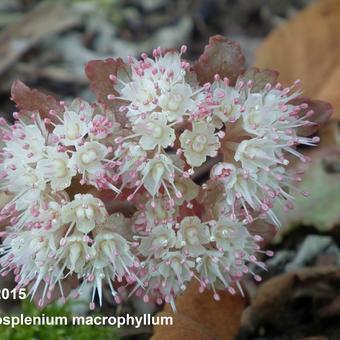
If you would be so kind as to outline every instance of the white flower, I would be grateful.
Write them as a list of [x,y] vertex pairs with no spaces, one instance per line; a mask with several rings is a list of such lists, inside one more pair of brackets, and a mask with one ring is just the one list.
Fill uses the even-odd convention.
[[165,261],[161,263],[158,268],[159,272],[164,278],[173,280],[176,279],[178,283],[181,287],[181,291],[182,290],[186,289],[183,287],[184,283],[190,281],[194,273],[190,269],[194,267],[194,262],[189,260],[184,254],[179,251],[173,251],[171,252],[165,253],[161,260]]
[[145,212],[143,212],[146,217],[147,227],[151,229],[154,225],[170,223],[174,220],[176,209],[169,206],[165,197],[161,196],[153,200],[149,200],[145,206]]
[[41,209],[38,218],[40,222],[40,226],[44,228],[46,230],[51,232],[56,231],[62,226],[61,211],[61,207],[59,203],[55,201],[51,201],[47,204],[47,208]]
[[[163,87],[167,86],[170,88],[172,87],[173,83],[182,82],[186,73],[182,66],[182,61],[179,53],[173,50],[171,50],[164,53],[164,55],[160,55],[156,58],[155,62],[155,66],[157,66],[160,71],[164,68],[165,72],[157,72],[154,78],[162,82]],[[169,70],[173,75],[169,77]]]
[[235,183],[237,179],[237,171],[236,167],[232,164],[228,163],[220,162],[213,166],[211,170],[211,178],[218,181],[222,182],[227,189],[231,188]]
[[56,284],[61,284],[61,280],[63,275],[62,269],[57,264],[54,257],[57,249],[58,239],[54,234],[48,233],[44,230],[39,230],[35,229],[28,232],[28,230],[16,233],[10,233],[3,242],[3,247],[1,250],[1,258],[0,262],[2,267],[2,274],[7,275],[11,270],[15,270],[15,280],[18,287],[24,287],[32,283],[29,293],[33,298],[36,293],[41,283],[44,290],[41,301],[53,290],[52,286]]
[[244,121],[244,129],[248,132],[260,136],[266,133],[270,133],[270,128],[276,126],[274,125],[280,122],[278,120],[281,115],[282,117],[282,111],[278,108],[286,101],[282,97],[281,91],[276,90],[272,90],[264,96],[262,93],[250,93],[247,98],[243,105],[244,107],[243,119]]
[[[89,125],[89,135],[91,139],[95,139],[99,140],[103,139],[107,137],[118,130],[119,126],[119,124],[111,120],[110,121],[110,117],[102,115],[103,114],[96,114],[90,122]],[[111,112],[112,116],[114,115]]]
[[122,99],[128,103],[127,117],[133,122],[137,118],[139,118],[147,113],[156,112],[162,112],[168,121],[173,121],[183,116],[189,110],[193,109],[192,92],[190,86],[184,83],[185,70],[183,68],[182,62],[179,54],[173,51],[169,51],[162,55],[158,55],[155,60],[148,58],[139,61],[133,60],[131,64],[131,74],[129,79],[119,79],[116,88],[121,95],[116,99]]
[[[265,127],[269,125],[276,120],[276,116],[272,116],[270,112],[264,112],[265,110],[262,104],[262,94],[251,94],[245,103],[245,107],[246,109],[243,115],[244,124],[244,128],[247,132],[254,133],[260,128],[261,129],[263,125]],[[265,120],[269,120],[268,124],[263,124]]]
[[192,123],[192,131],[186,130],[181,134],[180,139],[181,145],[184,150],[184,154],[188,163],[192,166],[196,167],[202,165],[205,161],[208,156],[213,157],[217,155],[217,151],[220,146],[219,138],[214,133],[214,126],[202,122]]
[[145,161],[147,158],[147,154],[145,150],[143,150],[141,146],[131,141],[123,143],[120,147],[115,150],[115,158],[120,160],[119,161],[117,177],[120,176],[124,187],[124,185],[135,184],[138,172],[142,171],[145,166]]
[[144,161],[146,158],[147,153],[143,150],[141,146],[133,142],[126,142],[121,145],[122,146],[115,151],[115,157],[120,160],[121,163],[119,167],[120,172],[123,176],[125,174],[129,175],[130,172],[140,170],[142,164],[144,167]]
[[84,273],[85,265],[95,254],[93,248],[88,245],[88,242],[84,241],[84,236],[77,233],[65,239],[65,244],[61,247],[58,256],[57,254],[58,261],[62,261],[65,266],[71,271],[69,272],[74,272],[81,275]]
[[162,303],[164,298],[165,303],[170,303],[173,309],[175,310],[175,304],[174,299],[176,295],[183,292],[186,288],[187,283],[191,280],[194,275],[192,270],[195,264],[192,259],[179,251],[169,251],[163,255],[163,257],[156,259],[152,258],[145,263],[145,265],[142,278],[141,277],[142,282],[136,287],[143,287],[142,283],[146,288],[138,289],[139,295],[144,294],[143,298],[144,302],[149,302],[149,295],[157,299],[158,304]]
[[133,106],[137,108],[141,112],[148,112],[153,110],[157,105],[154,99],[157,97],[157,90],[154,83],[151,79],[145,78],[138,78],[136,77],[133,81],[127,84],[121,91],[122,97],[126,100],[130,101]]
[[256,184],[256,179],[257,177],[255,173],[251,172],[252,173],[245,172],[241,169],[237,169],[236,176],[236,181],[234,178],[233,182],[229,182],[230,185],[226,188],[225,193],[226,199],[229,204],[233,207],[236,200],[240,200],[242,204],[246,209],[245,211],[247,212],[247,207],[245,206],[245,202],[250,205],[254,209],[258,209],[259,205],[260,207],[258,196],[258,188]]
[[209,243],[210,240],[209,229],[207,225],[202,223],[198,217],[194,216],[187,216],[189,217],[184,217],[180,224],[179,229],[177,233],[177,247],[181,248],[183,247],[190,255],[195,256],[205,253],[205,247],[202,245]]
[[[206,288],[211,288],[214,293],[214,300],[220,300],[217,290],[223,290],[227,289],[231,294],[235,294],[235,290],[232,286],[236,284],[240,291],[242,291],[242,289],[239,282],[243,275],[249,272],[248,265],[248,261],[250,261],[262,268],[264,267],[260,263],[256,262],[256,258],[254,255],[255,249],[250,247],[249,251],[240,254],[235,258],[234,254],[224,253],[220,251],[210,250],[203,256],[201,258],[197,258],[196,270],[200,278],[200,283],[201,285],[200,290],[202,291]],[[256,280],[258,275],[253,274]]]
[[275,158],[275,154],[271,144],[266,138],[261,139],[255,138],[254,139],[246,140],[242,141],[238,146],[234,157],[236,161],[240,161],[242,164],[242,168],[251,171],[255,171],[260,168],[268,171],[271,166],[277,163],[281,163],[281,161]]
[[94,303],[95,293],[97,290],[100,305],[102,305],[102,299],[103,281],[105,280],[109,287],[111,293],[118,303],[119,299],[118,294],[113,285],[112,282],[121,282],[124,278],[130,283],[138,280],[133,270],[133,266],[136,266],[137,261],[131,251],[128,242],[119,234],[108,230],[104,230],[96,236],[94,240],[93,250],[95,254],[91,259],[91,261],[87,267],[89,271],[88,272],[84,284],[90,284],[93,288],[92,301],[89,308],[94,309]]
[[179,251],[172,251],[165,254],[164,255],[158,264],[156,273],[160,276],[162,283],[160,287],[163,296],[168,297],[174,294],[176,295],[184,291],[186,288],[187,283],[191,280],[194,275],[193,270],[195,263]]
[[180,177],[176,177],[174,183],[174,185],[176,189],[180,194],[179,196],[177,193],[176,202],[175,200],[176,205],[180,206],[181,205],[185,202],[189,202],[197,197],[199,193],[200,187],[196,184],[189,178]]
[[145,119],[137,121],[134,128],[135,132],[140,133],[141,137],[139,143],[141,147],[145,150],[153,150],[157,146],[161,147],[166,148],[174,143],[175,139],[175,133],[173,129],[167,125],[167,121],[166,116],[162,115],[154,114]]
[[106,146],[100,143],[93,141],[95,142],[86,142],[75,151],[72,156],[72,164],[75,166],[79,173],[84,174],[88,173],[93,174],[101,173],[103,169],[103,165],[102,163],[104,159],[108,152],[108,150]]
[[71,185],[72,177],[76,175],[76,171],[72,168],[70,164],[70,160],[66,153],[56,151],[56,149],[51,147],[47,147],[47,158],[41,159],[37,164],[37,168],[41,173],[45,180],[50,182],[53,190],[58,191],[63,190]]
[[162,94],[159,99],[159,105],[162,110],[162,116],[164,116],[170,123],[180,118],[184,117],[187,113],[191,112],[196,108],[195,101],[191,98],[193,94],[191,87],[187,84],[178,83],[171,87],[169,91]]
[[30,164],[34,163],[43,157],[43,153],[45,148],[47,136],[47,132],[44,126],[42,128],[37,124],[42,124],[38,118],[37,123],[31,125],[17,124],[15,129],[12,130],[12,136],[11,140],[7,142],[4,149],[7,153],[11,155],[11,162],[17,162],[21,164]]
[[176,235],[172,228],[166,225],[155,226],[151,231],[150,234],[144,237],[141,237],[141,243],[139,247],[139,250],[142,255],[147,256],[152,253],[156,257],[160,257],[164,255],[169,249],[175,246],[176,240]]
[[155,196],[158,192],[161,186],[166,186],[165,181],[173,182],[174,173],[175,171],[174,166],[172,160],[168,157],[162,154],[160,154],[158,158],[150,159],[146,164],[142,171],[143,179],[143,184],[151,196]]
[[2,190],[14,194],[14,198],[12,200],[15,204],[18,211],[22,210],[27,209],[34,204],[39,201],[42,194],[46,187],[45,181],[42,175],[37,169],[27,166],[23,166],[20,164],[12,170],[7,170],[7,176],[1,181],[0,190]]
[[212,112],[213,118],[216,128],[221,128],[223,124],[228,122],[233,123],[238,120],[241,115],[240,95],[238,91],[234,88],[227,85],[222,81],[215,81],[212,85],[211,89],[212,93],[212,98],[214,102]]
[[[218,289],[223,289],[227,288],[231,293],[235,292],[231,285],[235,283],[239,286],[238,282],[244,274],[250,271],[248,267],[250,262],[264,269],[264,265],[257,261],[256,254],[260,248],[257,243],[263,239],[257,235],[253,237],[242,223],[231,220],[225,216],[221,216],[212,227],[212,234],[211,241],[215,243],[217,250],[212,249],[207,251],[203,256],[196,259],[197,264],[196,269],[200,277],[201,286],[204,290],[209,284],[215,292],[214,297],[218,301],[219,297],[215,290]],[[255,279],[259,277],[251,272]]]
[[71,107],[66,108],[64,114],[63,112],[62,124],[56,126],[53,132],[56,136],[58,136],[63,145],[68,146],[77,146],[81,141],[84,136],[89,132],[89,128],[88,124],[91,117],[93,113],[93,110],[89,104],[84,101],[76,100],[69,106]]
[[134,265],[135,259],[130,250],[130,247],[127,241],[118,233],[107,230],[103,230],[102,232],[98,233],[94,240],[95,241],[94,246],[96,253],[94,261],[94,265],[97,269],[99,268],[112,267],[107,270],[114,270],[114,275],[110,277],[113,279],[117,276],[119,277],[123,277],[128,274],[127,269]]
[[12,170],[8,172],[7,179],[5,180],[9,182],[7,186],[8,191],[14,193],[20,193],[28,191],[31,191],[31,195],[34,192],[40,192],[44,190],[45,186],[45,182],[39,170],[26,165],[17,164],[19,165]]
[[218,249],[228,252],[231,256],[235,255],[239,251],[244,251],[248,239],[252,239],[249,233],[244,225],[238,221],[234,221],[227,217],[221,216],[219,220],[214,224],[211,232],[212,236],[212,240],[215,242]]
[[72,225],[76,225],[76,227],[79,231],[84,233],[88,233],[92,230],[98,225],[103,224],[107,217],[107,213],[103,203],[100,199],[96,198],[90,194],[76,194],[73,201],[68,203],[62,207],[62,219],[64,223],[71,223]]
[[201,282],[202,287],[205,288],[208,284],[212,286],[215,291],[215,282],[218,280],[222,282],[224,287],[226,288],[230,286],[232,280],[229,275],[227,271],[228,268],[226,263],[226,259],[221,252],[214,250],[208,250],[203,256],[196,259],[197,264],[196,266],[196,270],[200,276]]

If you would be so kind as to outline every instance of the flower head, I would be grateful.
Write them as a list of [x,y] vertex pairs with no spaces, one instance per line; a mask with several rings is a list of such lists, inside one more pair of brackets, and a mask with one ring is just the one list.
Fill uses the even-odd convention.
[[259,259],[263,238],[253,233],[255,223],[273,223],[279,226],[280,222],[273,209],[276,202],[285,209],[292,209],[295,194],[300,194],[296,184],[301,180],[301,173],[293,174],[287,169],[292,156],[303,162],[309,161],[298,149],[298,145],[315,146],[319,137],[308,137],[307,130],[315,125],[308,120],[314,113],[300,96],[299,81],[286,89],[276,82],[274,72],[253,70],[242,72],[241,58],[230,58],[219,51],[234,49],[235,55],[240,56],[240,50],[220,37],[213,37],[200,59],[192,67],[183,57],[186,45],[178,51],[156,48],[150,57],[143,53],[139,59],[129,57],[126,62],[119,58],[89,62],[85,69],[98,100],[90,104],[78,98],[70,103],[60,102],[36,90],[32,91],[20,82],[13,85],[12,96],[21,110],[13,114],[15,122],[11,125],[0,117],[0,192],[6,199],[0,210],[0,220],[6,225],[0,254],[1,276],[14,272],[17,288],[30,286],[29,295],[40,295],[40,307],[57,289],[65,300],[63,286],[68,278],[78,281],[77,293],[81,294],[87,286],[93,291],[89,308],[94,309],[97,295],[102,305],[104,287],[108,287],[116,303],[121,302],[120,287],[134,286],[131,291],[146,301],[168,302],[175,308],[175,296],[184,291],[191,280],[198,280],[201,291],[208,288],[213,290],[215,299],[219,300],[218,289],[225,289],[234,294],[244,274],[251,273],[257,281],[262,279],[249,268],[265,266]]

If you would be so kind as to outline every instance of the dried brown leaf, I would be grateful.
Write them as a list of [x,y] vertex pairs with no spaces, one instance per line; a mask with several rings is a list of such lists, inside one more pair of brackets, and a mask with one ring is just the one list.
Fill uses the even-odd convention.
[[[280,323],[282,314],[287,309],[288,304],[292,303],[296,297],[306,294],[314,296],[316,301],[323,304],[327,303],[327,297],[332,302],[332,296],[337,293],[335,288],[339,279],[340,269],[333,266],[326,267],[321,265],[320,267],[310,267],[301,269],[295,272],[286,273],[276,276],[260,285],[256,295],[251,304],[244,312],[242,316],[241,329],[241,334],[251,334],[259,325]],[[320,290],[318,283],[326,285],[330,288],[324,292]]]
[[302,80],[303,84],[304,95],[329,102],[335,107],[335,113],[332,117],[340,118],[340,98],[339,94],[340,80],[340,64],[339,60],[340,50],[340,2],[337,0],[323,0],[317,2],[298,14],[294,19],[282,25],[277,29],[271,33],[262,45],[257,51],[255,65],[264,68],[272,68],[280,71],[280,81],[286,85],[291,84],[294,80],[298,78]]
[[242,312],[245,307],[246,299],[238,295],[231,295],[226,292],[220,292],[220,301],[214,301],[212,291],[206,291],[200,294],[198,291],[198,282],[192,282],[184,294],[176,299],[176,304],[177,312],[173,312],[170,306],[166,305],[165,309],[157,315],[172,316],[174,321],[173,326],[156,326],[152,340],[170,340],[185,339],[195,337],[196,340],[203,340],[222,339],[226,340],[234,338],[238,331]]

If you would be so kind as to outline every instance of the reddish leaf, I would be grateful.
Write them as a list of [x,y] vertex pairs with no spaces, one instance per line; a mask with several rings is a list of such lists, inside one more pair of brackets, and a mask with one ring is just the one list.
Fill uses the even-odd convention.
[[11,90],[11,96],[12,100],[16,103],[16,106],[20,109],[22,113],[33,112],[39,112],[41,117],[46,117],[51,109],[59,113],[64,111],[63,106],[52,96],[43,93],[36,89],[32,89],[27,86],[22,82],[17,79],[13,84]]
[[312,100],[308,98],[304,97],[299,97],[291,101],[292,104],[297,105],[304,103],[308,104],[308,108],[301,111],[301,115],[304,115],[308,111],[313,109],[314,113],[308,120],[315,123],[315,125],[307,126],[303,127],[299,129],[299,135],[304,136],[309,136],[313,134],[323,126],[330,118],[332,114],[333,110],[332,106],[328,103],[320,100]]
[[112,82],[109,77],[112,74],[117,75],[119,68],[123,68],[125,65],[124,61],[120,58],[117,59],[110,58],[103,60],[93,60],[87,63],[85,67],[85,72],[90,82],[91,89],[95,94],[97,98],[100,102],[109,106],[113,103],[107,99],[108,94],[113,94],[117,95],[117,91],[114,91],[114,87]]
[[254,84],[253,85],[252,91],[261,91],[268,82],[272,85],[276,85],[279,74],[278,72],[274,70],[268,69],[261,70],[255,67],[253,67],[246,70],[246,72],[238,79],[246,82],[252,80]]
[[217,35],[209,38],[209,44],[205,47],[204,52],[199,58],[194,66],[194,70],[197,74],[197,78],[201,84],[213,81],[214,74],[219,74],[221,78],[228,77],[232,85],[236,83],[237,78],[244,70],[245,58],[238,43],[227,39],[222,36]]
[[122,101],[114,100],[108,100],[108,95],[111,94],[118,95],[117,91],[114,87],[114,83],[109,78],[111,74],[116,75],[116,77],[119,72],[119,77],[129,77],[129,72],[127,66],[121,58],[115,59],[110,58],[103,60],[93,60],[87,63],[85,67],[85,72],[90,82],[91,91],[92,90],[96,96],[97,100],[105,106],[112,109],[116,111],[115,114],[118,122],[123,124],[127,121],[124,115],[115,110],[118,106],[122,104]]

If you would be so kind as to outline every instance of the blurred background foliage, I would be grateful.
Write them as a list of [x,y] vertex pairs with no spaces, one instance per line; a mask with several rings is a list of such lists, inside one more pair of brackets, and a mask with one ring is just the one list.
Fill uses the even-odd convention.
[[149,52],[156,46],[180,47],[184,42],[190,46],[186,57],[192,59],[197,57],[211,35],[220,34],[239,41],[246,55],[248,64],[253,63],[253,52],[262,40],[274,27],[288,19],[313,0],[287,0],[283,1],[269,0],[97,0],[53,0],[49,1],[33,0],[1,0],[0,5],[0,27],[2,31],[0,35],[0,74],[2,80],[0,86],[0,99],[6,99],[12,79],[19,78],[39,87],[44,83],[44,88],[65,96],[83,95],[82,91],[86,92],[86,81],[83,70],[84,63],[89,60],[114,56],[138,55],[143,52]]

